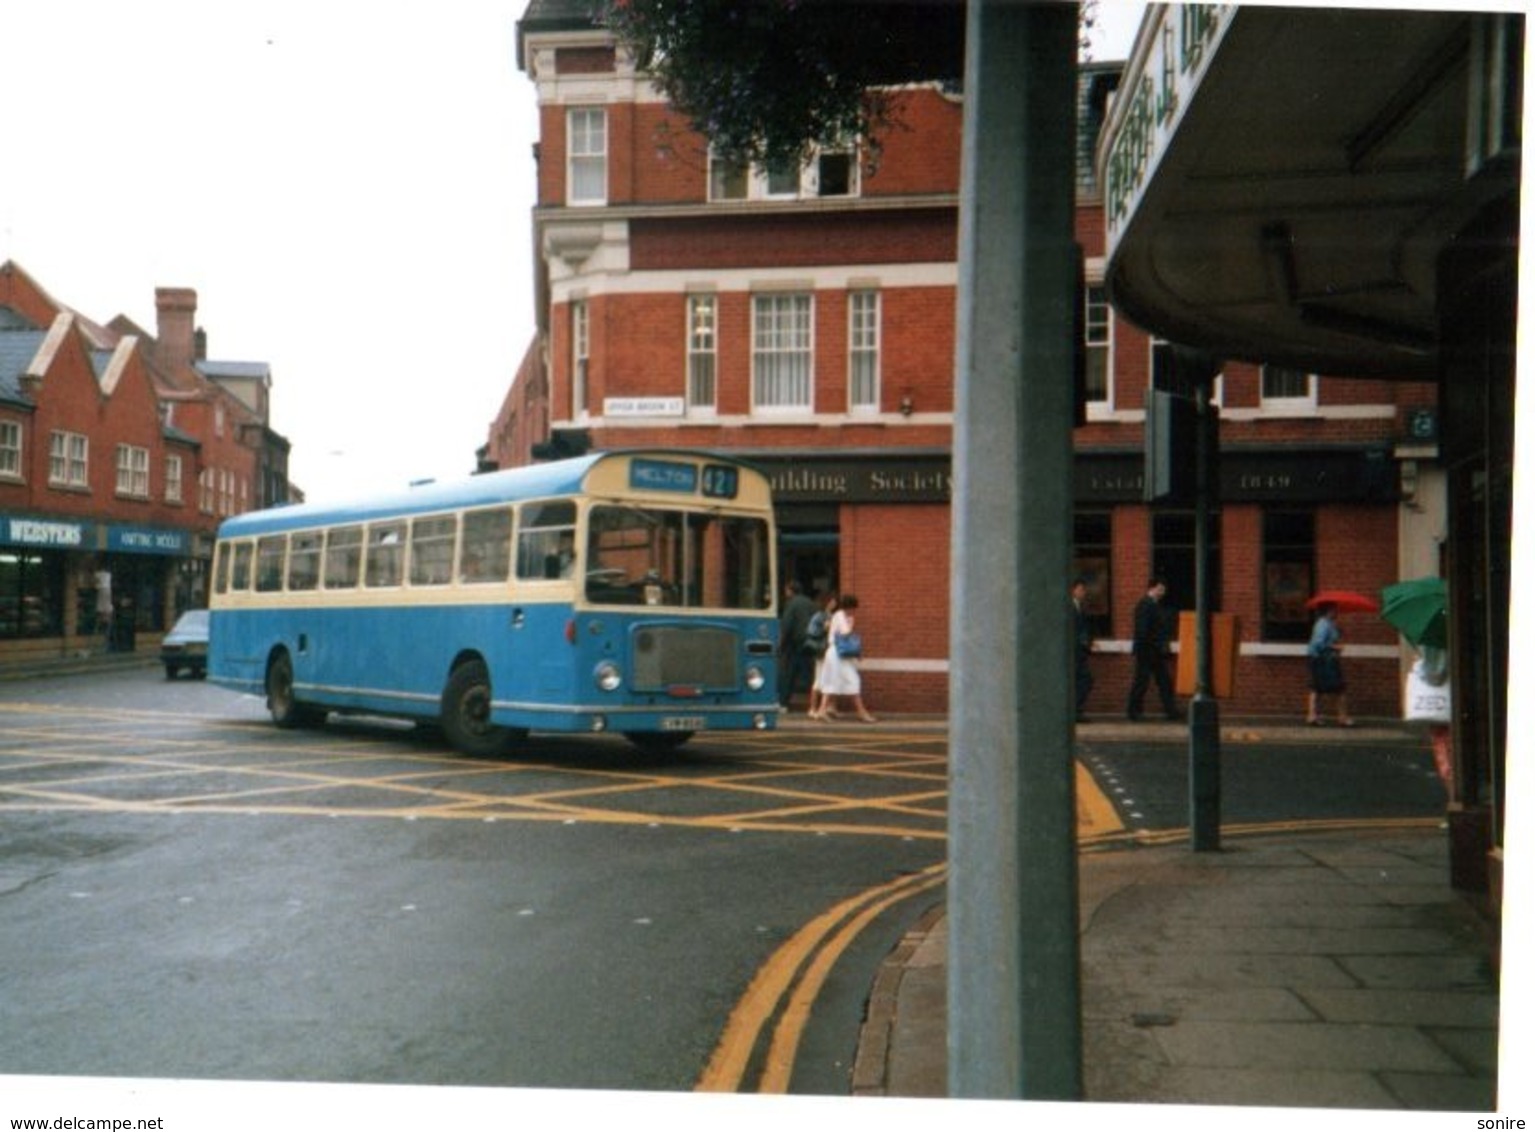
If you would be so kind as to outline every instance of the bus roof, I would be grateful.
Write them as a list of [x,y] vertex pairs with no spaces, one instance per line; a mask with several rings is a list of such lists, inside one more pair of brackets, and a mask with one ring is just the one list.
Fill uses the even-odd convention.
[[712,462],[751,467],[738,459],[713,453],[677,450],[623,450],[592,453],[578,457],[423,484],[353,499],[324,503],[306,503],[280,506],[231,517],[220,525],[219,538],[244,537],[289,530],[479,506],[580,493],[591,469],[604,460],[645,454],[661,458],[704,458]]

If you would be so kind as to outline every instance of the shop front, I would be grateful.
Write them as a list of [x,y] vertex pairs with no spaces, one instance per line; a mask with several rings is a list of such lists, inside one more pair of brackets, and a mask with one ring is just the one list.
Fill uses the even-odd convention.
[[[1400,464],[1387,447],[1357,445],[1321,447],[1230,447],[1219,457],[1219,507],[1211,553],[1216,609],[1239,618],[1241,642],[1231,711],[1299,716],[1305,697],[1304,650],[1312,618],[1305,599],[1323,587],[1377,588],[1396,579]],[[893,451],[756,453],[749,457],[771,477],[777,511],[782,579],[794,578],[811,594],[856,591],[868,656],[864,664],[885,711],[947,711],[951,458],[947,451]],[[1095,692],[1089,716],[1120,716],[1130,678],[1129,653],[1133,608],[1150,573],[1167,579],[1169,610],[1193,609],[1195,564],[1192,512],[1143,503],[1144,455],[1139,449],[1079,450],[1074,460],[1074,574],[1088,579],[1088,609],[1097,643]],[[1363,714],[1390,715],[1398,708],[1398,652],[1389,628],[1371,617],[1347,625],[1356,707]],[[1361,557],[1360,546],[1368,541],[1373,557]]]
[[193,531],[25,514],[0,515],[0,663],[23,664],[28,660],[85,652],[132,651],[145,646],[144,635],[156,642],[176,613],[199,602],[206,561],[197,557],[200,541]]

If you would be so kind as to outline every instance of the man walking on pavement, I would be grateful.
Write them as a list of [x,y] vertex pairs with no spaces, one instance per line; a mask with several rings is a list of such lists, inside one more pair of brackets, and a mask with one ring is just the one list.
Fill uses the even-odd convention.
[[787,709],[795,691],[802,683],[808,686],[813,670],[814,659],[807,651],[805,645],[809,621],[816,611],[815,603],[805,595],[799,581],[790,579],[785,585],[785,601],[780,617],[779,662],[779,699],[782,706]]
[[1161,602],[1166,593],[1166,585],[1161,579],[1153,578],[1148,582],[1147,592],[1135,606],[1133,639],[1134,675],[1127,708],[1127,717],[1133,721],[1141,720],[1144,699],[1148,683],[1155,680],[1166,719],[1176,722],[1181,718],[1177,710],[1167,665],[1169,630]]

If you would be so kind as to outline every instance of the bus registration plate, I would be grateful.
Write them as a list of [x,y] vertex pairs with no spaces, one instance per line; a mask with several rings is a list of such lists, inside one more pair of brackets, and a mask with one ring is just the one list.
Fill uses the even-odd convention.
[[702,716],[668,716],[660,719],[660,730],[665,731],[697,731],[706,729],[706,719]]

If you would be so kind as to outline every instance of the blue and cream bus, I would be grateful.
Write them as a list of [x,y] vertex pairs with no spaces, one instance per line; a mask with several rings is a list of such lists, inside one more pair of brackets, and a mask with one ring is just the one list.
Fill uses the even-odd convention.
[[402,490],[342,505],[302,504],[231,517],[220,528],[213,567],[209,675],[217,684],[265,695],[273,722],[285,728],[320,722],[330,712],[377,714],[440,722],[451,744],[465,753],[488,756],[530,731],[622,733],[643,747],[673,748],[700,730],[771,729],[777,718],[774,531],[767,477],[734,459],[698,453],[657,451],[603,453]]

